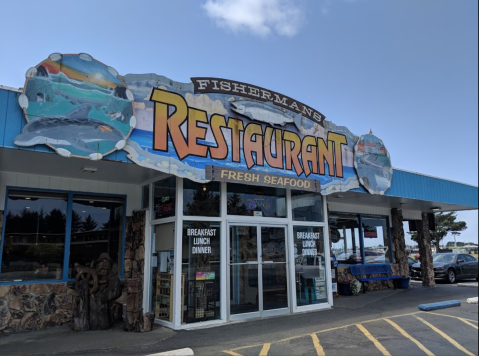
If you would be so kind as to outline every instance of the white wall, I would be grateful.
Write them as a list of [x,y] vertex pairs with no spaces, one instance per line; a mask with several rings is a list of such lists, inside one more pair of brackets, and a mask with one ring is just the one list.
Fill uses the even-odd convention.
[[126,195],[127,199],[126,215],[131,216],[133,211],[141,209],[141,199],[142,197],[141,186],[131,185],[132,184],[113,183],[101,181],[73,179],[60,177],[43,176],[0,171],[0,210],[4,210],[7,186],[13,187],[45,189],[94,193]]

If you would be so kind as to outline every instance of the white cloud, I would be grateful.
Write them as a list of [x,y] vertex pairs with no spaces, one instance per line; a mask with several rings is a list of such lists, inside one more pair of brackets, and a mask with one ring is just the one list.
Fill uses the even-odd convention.
[[280,35],[291,37],[298,33],[300,26],[304,19],[303,11],[294,0],[207,0],[203,7],[206,11],[209,17],[216,20],[217,25],[223,28],[228,28],[234,32],[247,31],[251,32],[256,35],[264,37],[274,32]]

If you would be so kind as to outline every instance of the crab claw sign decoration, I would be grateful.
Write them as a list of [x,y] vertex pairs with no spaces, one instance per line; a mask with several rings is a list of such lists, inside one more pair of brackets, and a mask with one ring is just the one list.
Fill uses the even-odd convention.
[[199,182],[221,181],[260,186],[271,186],[311,191],[325,195],[359,188],[361,183],[372,194],[382,194],[389,188],[392,177],[392,166],[384,144],[377,137],[374,145],[366,135],[360,138],[343,126],[338,126],[326,120],[322,113],[308,105],[280,93],[253,85],[227,79],[194,77],[190,83],[180,83],[156,74],[129,74],[121,77],[114,69],[85,54],[64,54],[54,53],[44,61],[27,71],[23,94],[18,98],[28,123],[14,141],[19,146],[46,145],[62,156],[99,160],[117,150],[125,150],[129,159],[138,165]]

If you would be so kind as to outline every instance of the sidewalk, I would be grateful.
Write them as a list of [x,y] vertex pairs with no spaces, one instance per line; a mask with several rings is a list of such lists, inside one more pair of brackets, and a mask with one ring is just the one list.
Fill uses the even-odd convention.
[[0,356],[19,355],[48,355],[55,354],[62,355],[70,353],[89,351],[105,351],[137,346],[138,349],[156,343],[174,336],[176,332],[170,329],[156,325],[152,331],[144,333],[130,332],[123,331],[123,325],[120,323],[108,330],[86,331],[73,331],[69,325],[60,326],[44,330],[6,335],[0,334]]

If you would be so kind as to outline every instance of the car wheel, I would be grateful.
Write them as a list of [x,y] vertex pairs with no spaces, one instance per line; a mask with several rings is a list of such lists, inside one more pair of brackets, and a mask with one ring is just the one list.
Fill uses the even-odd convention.
[[456,282],[456,274],[454,270],[453,269],[449,269],[447,273],[447,282],[452,284]]

